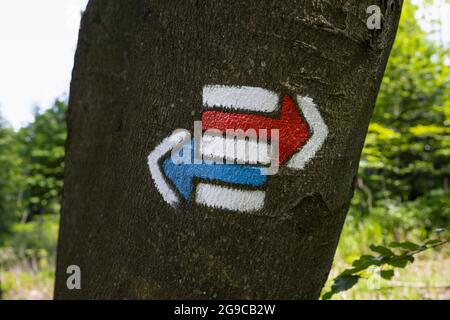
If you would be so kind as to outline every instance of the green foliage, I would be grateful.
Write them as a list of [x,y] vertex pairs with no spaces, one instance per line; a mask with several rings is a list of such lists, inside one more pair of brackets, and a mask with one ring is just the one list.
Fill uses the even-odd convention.
[[22,161],[17,155],[20,147],[17,141],[14,130],[2,119],[0,114],[0,236],[6,232],[10,224],[14,222],[21,208],[20,200],[22,196],[22,189],[24,184],[24,180],[21,174],[20,169]]
[[389,199],[383,200],[377,205],[371,208],[370,213],[366,214],[361,214],[362,203],[360,193],[357,193],[352,202],[347,222],[349,228],[358,228],[358,224],[371,225],[365,227],[369,230],[373,230],[372,238],[376,241],[382,241],[382,239],[389,239],[389,235],[398,237],[409,235],[421,239],[425,238],[436,229],[447,229],[450,222],[450,191],[435,189],[411,201],[401,201]]
[[63,185],[64,155],[66,135],[66,129],[65,114],[68,106],[60,101],[56,101],[53,107],[44,112],[35,111],[35,121],[17,132],[10,128],[6,122],[0,120],[0,245],[6,241],[9,236],[17,231],[17,224],[31,221],[36,217],[43,214],[59,214],[60,199]]
[[[342,271],[334,280],[330,290],[322,297],[331,298],[335,293],[343,292],[355,286],[359,280],[368,276],[372,267],[380,268],[380,278],[391,280],[396,269],[405,267],[414,260],[414,254],[434,246],[437,242],[428,242],[424,240],[437,231],[444,237],[449,238],[450,206],[449,178],[450,171],[450,52],[422,30],[416,18],[417,7],[405,1],[401,22],[384,78],[362,156],[356,191],[337,253],[348,262],[352,261],[352,268]],[[376,255],[361,255],[369,246]],[[370,245],[370,243],[380,243],[383,245]],[[421,246],[416,241],[425,241]],[[434,5],[432,0],[426,5]]]
[[59,215],[40,215],[32,221],[28,223],[17,223],[12,226],[12,233],[5,242],[4,245],[7,247],[13,248],[18,258],[26,258],[27,256],[36,255],[40,257],[50,255],[55,257],[56,251],[55,244],[57,240],[59,220]]
[[18,138],[22,146],[20,152],[25,164],[24,169],[24,173],[26,176],[26,187],[24,197],[24,204],[30,215],[49,213],[58,213],[63,184],[64,162],[66,131],[65,115],[67,107],[65,103],[56,101],[53,107],[47,111],[43,113],[36,111],[34,123],[20,130],[18,134]]
[[0,300],[2,291],[24,299],[22,291],[35,292],[37,287],[46,286],[45,297],[51,297],[51,284],[53,280],[59,219],[59,212],[60,200],[63,183],[64,159],[64,148],[66,137],[66,129],[65,114],[67,107],[65,103],[56,101],[53,107],[44,113],[36,109],[34,122],[16,132],[4,121],[0,120]]
[[420,27],[415,17],[417,8],[406,1],[398,33],[387,68],[364,149],[361,162],[359,190],[364,201],[362,209],[367,213],[371,210],[371,206],[391,200],[399,202],[413,200],[427,193],[432,189],[448,189],[448,181],[450,174],[450,80],[449,50],[432,41]]
[[327,300],[332,298],[336,294],[351,289],[362,279],[370,276],[370,268],[375,267],[380,269],[380,276],[386,280],[391,280],[395,274],[395,269],[403,269],[410,263],[414,262],[414,256],[424,251],[447,244],[450,240],[439,240],[430,240],[422,244],[418,244],[410,242],[393,242],[387,246],[375,245],[371,245],[370,248],[376,255],[363,255],[352,263],[352,267],[343,271],[334,279],[331,290],[322,295],[322,299]]

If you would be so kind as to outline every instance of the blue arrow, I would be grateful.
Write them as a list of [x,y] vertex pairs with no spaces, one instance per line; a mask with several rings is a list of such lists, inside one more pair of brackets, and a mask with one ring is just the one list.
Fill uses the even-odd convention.
[[[226,183],[251,186],[256,187],[262,186],[267,180],[267,176],[261,174],[261,168],[234,164],[212,164],[200,163],[202,164],[187,163],[175,164],[170,157],[163,163],[163,169],[166,176],[175,186],[180,193],[186,200],[191,201],[193,190],[193,182],[194,178],[215,181],[221,181]],[[193,152],[194,140],[189,148],[192,153],[191,159],[194,159]],[[184,149],[181,149],[180,154],[181,156]]]

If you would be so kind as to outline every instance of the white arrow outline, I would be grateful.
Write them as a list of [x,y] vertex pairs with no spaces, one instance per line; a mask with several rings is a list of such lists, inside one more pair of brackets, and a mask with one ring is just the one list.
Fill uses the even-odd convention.
[[[209,207],[233,211],[248,212],[261,210],[264,205],[265,195],[265,191],[260,191],[240,190],[229,187],[222,186],[206,183],[200,183],[196,188],[196,203]],[[182,142],[190,140],[191,136],[189,131],[182,129],[177,129],[170,136],[166,138],[152,151],[148,157],[148,163],[152,178],[158,191],[166,202],[174,208],[179,204],[180,199],[167,182],[159,163],[160,159]]]
[[157,188],[159,192],[167,203],[174,207],[179,203],[180,199],[176,194],[171,188],[167,182],[161,170],[159,163],[160,159],[182,142],[190,139],[191,136],[189,131],[182,129],[176,129],[172,134],[172,135],[166,138],[152,151],[148,157],[148,164],[150,169],[151,175]]
[[298,95],[297,98],[298,104],[312,132],[312,135],[306,144],[302,148],[302,149],[291,158],[287,164],[290,169],[303,170],[308,162],[312,159],[321,148],[329,133],[328,128],[315,104],[311,98]]

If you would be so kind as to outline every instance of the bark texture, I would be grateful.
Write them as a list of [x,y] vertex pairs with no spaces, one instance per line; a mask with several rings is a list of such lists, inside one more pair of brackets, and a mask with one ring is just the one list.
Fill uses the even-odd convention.
[[[353,194],[355,176],[368,125],[396,31],[401,10],[402,0],[249,0],[245,1],[199,0],[168,1],[164,0],[91,0],[83,17],[71,88],[64,196],[58,253],[55,297],[61,299],[95,298],[142,299],[226,299],[230,298],[275,299],[317,299],[328,275],[344,220]],[[202,108],[202,87],[208,84],[222,84],[256,86],[283,93],[313,97],[329,129],[328,138],[319,153],[302,171],[293,171],[284,167],[268,181],[265,209],[257,214],[232,214],[191,204],[175,210],[165,203],[153,184],[147,164],[147,155],[176,128],[193,129],[194,120],[200,120]],[[374,4],[380,5],[384,16],[382,30],[368,31],[366,8]],[[68,265],[80,265],[82,290],[68,290],[66,286]]]

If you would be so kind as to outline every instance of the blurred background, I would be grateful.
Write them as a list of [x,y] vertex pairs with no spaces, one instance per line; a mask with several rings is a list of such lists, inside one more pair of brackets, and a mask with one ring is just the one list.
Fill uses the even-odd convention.
[[[52,299],[56,249],[64,166],[64,146],[66,138],[65,114],[67,110],[67,99],[80,19],[88,0],[16,0],[1,2],[0,9],[0,299]],[[444,0],[425,0],[421,1],[406,1],[397,38],[387,68],[362,156],[355,194],[341,239],[330,278],[324,290],[331,286],[332,279],[350,266],[354,260],[370,252],[370,245],[386,245],[394,241],[422,243],[430,239],[448,239],[450,214],[450,4]],[[450,247],[443,245],[416,255],[416,261],[405,268],[396,268],[393,277],[375,277],[371,274],[351,289],[335,295],[333,299],[450,299]]]

